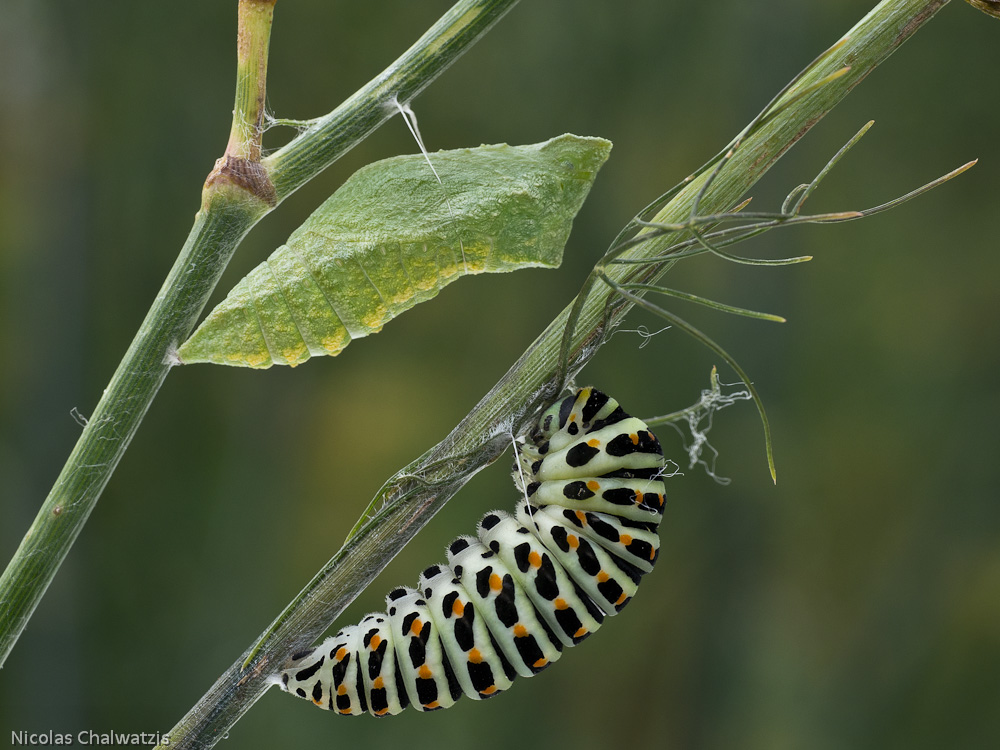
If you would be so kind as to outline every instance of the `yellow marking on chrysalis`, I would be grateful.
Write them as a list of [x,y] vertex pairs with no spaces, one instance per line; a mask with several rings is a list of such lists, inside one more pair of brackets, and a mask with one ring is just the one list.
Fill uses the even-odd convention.
[[523,624],[519,623],[514,626],[513,630],[515,637],[520,638],[526,637],[529,634],[527,628]]
[[341,661],[348,656],[348,650],[344,647],[342,647],[336,652],[335,657],[337,661]]
[[556,609],[560,610],[564,610],[569,608],[568,604],[565,600],[561,598],[556,598],[553,603]]
[[586,485],[589,490],[593,492],[597,492],[600,488],[600,483],[595,480],[589,480]]
[[491,695],[497,691],[497,687],[494,685],[492,685],[478,692],[483,695]]
[[338,687],[337,691],[337,695],[341,696],[346,695],[348,691],[346,685],[342,684]]
[[433,673],[427,664],[423,664],[420,668],[418,672],[420,678],[425,679],[430,679],[433,677]]
[[381,643],[382,639],[379,635],[375,634],[370,641],[369,647],[371,651],[377,650]]
[[294,367],[302,361],[309,358],[309,351],[306,344],[302,343],[297,346],[283,349],[281,354],[290,366]]
[[605,570],[600,570],[596,577],[599,583],[603,583],[609,580],[610,578],[609,574]]
[[573,638],[578,638],[582,637],[588,633],[588,630],[584,627],[580,627],[574,634]]
[[639,441],[639,437],[637,433],[633,433],[629,435],[629,436],[634,445],[638,445]]
[[227,359],[234,362],[240,362],[244,361],[251,367],[258,367],[271,358],[268,353],[264,352],[262,353],[254,353],[245,357],[240,353],[227,354]]
[[626,547],[632,543],[633,539],[630,535],[624,534],[620,534],[620,541],[622,545],[626,546]]
[[541,658],[535,661],[532,666],[537,669],[544,667],[548,663],[548,659],[544,658]]
[[477,648],[473,648],[468,651],[468,659],[470,663],[477,664],[481,663],[483,660],[481,652]]
[[350,340],[350,336],[346,335],[346,329],[344,332],[334,336],[326,336],[321,339],[321,345],[330,355],[335,355],[344,349]]
[[418,618],[416,618],[411,625],[410,634],[415,636],[419,635],[422,629],[423,625],[422,621]]
[[592,439],[587,441],[587,445],[593,448],[599,448],[601,443],[599,439],[594,438]]
[[389,315],[388,310],[379,303],[372,311],[365,313],[360,316],[360,321],[362,325],[370,329],[371,333],[376,333],[380,332],[383,326],[391,316]]
[[575,549],[579,547],[579,540],[577,536],[570,533],[567,537],[567,543],[571,549]]
[[373,689],[380,690],[384,688],[384,680],[382,676],[378,676],[373,682],[372,685]]
[[499,575],[495,573],[490,575],[489,581],[489,585],[492,592],[497,593],[502,590],[502,581]]
[[454,615],[457,617],[462,617],[464,614],[465,605],[463,603],[460,599],[456,598],[453,604],[452,610]]
[[539,568],[541,565],[542,559],[540,554],[537,551],[533,550],[529,553],[528,560],[530,565],[535,568]]

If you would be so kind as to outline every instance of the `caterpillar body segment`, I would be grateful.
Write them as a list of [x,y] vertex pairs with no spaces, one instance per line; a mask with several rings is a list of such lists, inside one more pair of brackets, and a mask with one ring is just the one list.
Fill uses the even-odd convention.
[[666,465],[658,441],[642,421],[627,414],[613,398],[591,388],[583,388],[546,409],[519,454],[515,482],[522,495],[513,515],[498,510],[486,514],[477,527],[477,537],[461,536],[448,546],[448,562],[425,568],[415,589],[399,587],[388,594],[386,613],[372,613],[314,648],[296,655],[281,673],[280,688],[340,714],[394,715],[410,705],[424,712],[448,707],[464,694],[480,701],[506,691],[518,676],[531,677],[560,659],[565,649],[585,639],[630,602],[643,575],[651,571],[659,551],[658,525],[663,511],[665,488],[661,476]]
[[515,676],[513,669],[502,653],[487,626],[485,619],[478,612],[471,597],[447,565],[435,565],[422,572],[419,585],[427,594],[431,615],[442,641],[449,662],[463,693],[477,700],[489,698],[510,687]]

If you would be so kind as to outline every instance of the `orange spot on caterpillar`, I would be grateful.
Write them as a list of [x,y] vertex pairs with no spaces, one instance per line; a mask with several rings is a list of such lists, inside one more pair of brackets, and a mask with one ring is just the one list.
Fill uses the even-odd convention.
[[586,520],[586,515],[583,511],[577,510],[575,514],[578,520],[582,525],[586,525],[587,521]]
[[587,445],[593,448],[599,448],[601,443],[599,439],[594,438],[592,439],[587,441]]
[[514,626],[513,630],[515,637],[520,638],[526,637],[529,634],[527,628],[523,624],[519,623]]
[[605,570],[600,570],[596,577],[599,583],[603,583],[609,580],[610,578],[609,574]]
[[377,650],[380,645],[382,641],[381,637],[378,635],[374,635],[370,642],[369,647],[371,651]]
[[483,695],[491,695],[497,691],[497,687],[494,685],[492,685],[478,692]]
[[621,605],[628,599],[627,595],[623,592],[615,603],[616,607]]
[[621,534],[619,539],[622,545],[627,546],[631,544],[633,540],[632,535],[625,534]]
[[587,634],[588,630],[584,627],[580,627],[574,634],[573,638],[580,638]]
[[639,441],[639,435],[634,433],[629,436],[634,445],[638,445]]
[[537,669],[544,667],[548,663],[548,659],[545,658],[541,658],[535,661],[532,666]]
[[322,699],[312,699],[312,702],[316,705],[320,707],[323,707],[323,703]]
[[462,617],[464,614],[465,605],[460,600],[456,598],[452,608],[453,614],[457,617]]
[[375,714],[379,716],[382,716],[389,712],[389,708],[387,707],[385,708],[377,709],[375,710]]
[[538,569],[541,565],[542,560],[541,556],[538,552],[533,550],[529,553],[528,560],[531,566]]
[[481,663],[483,661],[481,652],[475,648],[471,648],[468,653],[468,659],[470,663],[477,664]]
[[579,547],[579,540],[577,536],[570,533],[567,537],[567,542],[571,549],[575,549]]
[[642,504],[643,502],[644,496],[642,492],[636,489],[635,494],[635,504]]
[[600,483],[595,480],[588,481],[586,486],[590,491],[595,492],[600,489]]
[[496,593],[502,590],[502,581],[499,575],[494,573],[490,575],[489,581],[489,585],[492,592]]
[[335,657],[337,661],[341,661],[347,657],[348,653],[347,648],[342,647],[336,652]]
[[337,694],[340,696],[346,695],[348,691],[346,685],[342,684],[337,689]]
[[423,625],[422,621],[418,618],[416,618],[411,625],[410,634],[415,636],[419,635],[422,629]]
[[373,682],[372,685],[373,689],[380,690],[384,688],[384,680],[382,676],[378,676]]
[[418,673],[420,678],[425,679],[430,679],[433,677],[433,673],[431,669],[425,664],[420,667]]
[[568,604],[565,600],[561,598],[557,598],[553,603],[556,609],[560,610],[564,610],[569,608]]
[[438,701],[434,701],[430,703],[424,704],[423,705],[425,708],[434,709],[439,707],[439,703]]

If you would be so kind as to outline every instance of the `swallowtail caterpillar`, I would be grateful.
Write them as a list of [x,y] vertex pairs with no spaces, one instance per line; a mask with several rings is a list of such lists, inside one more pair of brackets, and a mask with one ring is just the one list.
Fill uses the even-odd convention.
[[495,510],[482,518],[475,537],[458,537],[448,548],[448,563],[429,566],[420,576],[417,588],[397,587],[387,596],[387,612],[370,614],[315,647],[294,655],[280,677],[280,688],[339,714],[394,715],[409,705],[423,712],[449,707],[463,694],[475,699],[488,699],[509,688],[516,676],[531,677],[558,660],[564,649],[584,640],[630,601],[642,576],[652,570],[659,550],[658,526],[663,511],[665,461],[658,440],[641,420],[627,414],[613,398],[591,388],[583,388],[546,409],[518,457],[514,480],[523,496],[512,515]]

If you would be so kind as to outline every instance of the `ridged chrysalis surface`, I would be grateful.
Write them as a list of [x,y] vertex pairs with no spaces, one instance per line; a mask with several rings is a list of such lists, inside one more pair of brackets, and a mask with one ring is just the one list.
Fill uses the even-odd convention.
[[431,153],[428,161],[422,154],[389,158],[364,167],[349,178],[281,247],[237,284],[177,352],[183,364],[202,362],[260,368],[278,364],[296,365],[313,356],[336,355],[353,340],[379,331],[386,322],[418,303],[432,298],[445,286],[462,275],[559,266],[571,225],[612,145],[604,139],[564,135],[543,143],[524,146],[495,145]]

